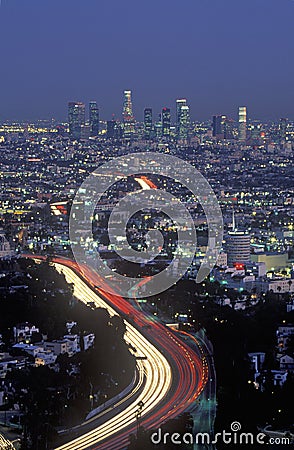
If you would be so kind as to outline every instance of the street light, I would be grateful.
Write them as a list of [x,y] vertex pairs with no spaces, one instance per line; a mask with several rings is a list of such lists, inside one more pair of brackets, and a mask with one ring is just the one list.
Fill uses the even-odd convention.
[[7,411],[8,397],[9,396],[5,395],[4,400],[5,409],[4,414],[4,421],[6,427],[7,424]]

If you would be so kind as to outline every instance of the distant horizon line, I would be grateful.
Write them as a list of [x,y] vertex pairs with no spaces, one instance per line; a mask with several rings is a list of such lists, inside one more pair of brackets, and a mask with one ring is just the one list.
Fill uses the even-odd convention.
[[[279,122],[282,118],[292,122],[294,121],[294,113],[278,115],[274,114],[265,115],[261,114],[257,117],[250,114],[252,110],[249,101],[249,105],[245,102],[233,102],[230,106],[226,105],[226,109],[230,111],[229,113],[223,111],[222,113],[218,107],[216,112],[212,113],[204,118],[195,118],[195,110],[189,100],[189,96],[180,96],[174,97],[173,101],[158,108],[150,105],[146,105],[139,108],[135,97],[135,102],[133,95],[134,90],[130,89],[121,90],[121,105],[120,112],[114,112],[105,114],[110,118],[101,118],[101,121],[107,122],[112,120],[123,121],[123,111],[124,95],[126,92],[131,93],[131,100],[133,115],[136,123],[144,123],[144,109],[152,109],[153,123],[157,122],[164,108],[170,109],[172,122],[176,122],[177,106],[178,100],[186,100],[190,113],[190,121],[193,123],[204,123],[213,120],[214,116],[224,116],[228,119],[238,123],[239,113],[239,108],[245,107],[247,111],[247,122],[274,123]],[[85,105],[85,109],[88,113],[90,104],[96,102],[99,112],[99,116],[103,116],[102,112],[104,111],[103,104],[105,104],[87,96],[87,100],[75,99],[77,100],[64,99],[62,102],[63,106],[63,110],[62,114],[50,115],[46,112],[42,117],[28,114],[25,118],[16,118],[14,114],[4,118],[4,114],[0,114],[0,123],[7,121],[14,121],[20,123],[54,120],[59,123],[67,123],[68,115],[68,107],[70,103],[82,104]],[[51,105],[54,109],[54,105]]]
[[[68,123],[67,117],[60,119],[56,117],[52,117],[26,118],[21,119],[13,118],[2,118],[0,113],[0,124],[4,125],[7,122],[11,124],[12,123],[22,124],[40,122],[46,122],[53,121],[58,124]],[[247,116],[247,123],[253,122],[268,123],[276,123],[283,119],[294,123],[294,119],[284,116],[276,117],[275,119],[265,118],[255,118]],[[211,122],[214,116],[226,116],[229,120],[233,120],[234,122],[238,123],[238,119],[230,116],[224,113],[222,114],[211,114],[210,118],[202,119],[191,119],[191,123],[205,123]],[[114,114],[110,119],[99,118],[99,122],[106,122],[114,120],[116,121],[123,122],[122,114],[120,118]],[[142,120],[139,120],[134,117],[136,123],[144,123],[144,119],[142,116]],[[155,118],[154,122],[156,122],[157,113],[155,114]]]

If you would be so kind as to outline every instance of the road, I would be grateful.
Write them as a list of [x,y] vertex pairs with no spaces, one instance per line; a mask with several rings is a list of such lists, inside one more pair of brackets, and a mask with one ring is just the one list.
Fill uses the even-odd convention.
[[15,448],[12,443],[12,442],[3,437],[0,433],[0,450],[15,450]]
[[[200,330],[200,331],[194,334],[186,333],[182,331],[179,331],[192,348],[194,347],[196,351],[200,352],[201,356],[204,360],[204,364],[208,364],[208,371],[207,373],[208,377],[207,382],[203,391],[197,400],[196,405],[191,405],[189,411],[193,418],[194,425],[193,430],[194,434],[200,433],[208,433],[212,438],[214,435],[214,423],[216,415],[217,404],[216,395],[216,375],[213,358],[213,349],[211,343],[207,338],[203,329]],[[204,445],[195,443],[193,447],[194,450],[205,450],[206,446]],[[212,444],[210,444],[210,450],[212,450],[216,447]]]
[[[195,350],[195,351],[203,361],[203,365],[206,369],[207,378],[205,387],[195,403],[190,405],[190,407],[186,410],[192,415],[194,424],[193,431],[195,435],[197,432],[206,433],[213,437],[214,433],[214,423],[216,415],[217,400],[216,399],[216,374],[213,357],[213,348],[211,343],[207,338],[205,331],[203,328],[196,333],[186,332],[172,327],[175,333],[179,334],[184,341],[188,343],[189,346]],[[136,298],[136,288],[131,291],[132,295],[132,300],[135,307],[145,312],[145,314],[153,319],[159,320],[159,318],[153,315],[154,310],[149,308],[147,304],[140,304]],[[205,446],[194,443],[193,450],[205,450]],[[173,320],[169,317],[164,317],[161,315],[160,320],[167,324]],[[147,277],[137,284],[141,285],[148,282],[148,277]],[[216,447],[211,444],[211,450]]]
[[135,179],[139,184],[143,190],[157,189],[156,185],[150,180],[145,176],[141,176],[140,178],[135,178]]
[[104,291],[105,281],[85,265],[81,270],[73,261],[61,258],[55,258],[52,262],[59,272],[63,272],[68,282],[74,283],[74,295],[81,301],[85,303],[92,302],[97,306],[106,308],[111,315],[120,314],[125,318],[126,330],[125,340],[137,349],[136,356],[140,355],[148,358],[144,360],[137,360],[139,370],[145,374],[145,381],[143,389],[133,402],[121,410],[114,409],[114,416],[92,430],[59,447],[58,450],[96,449],[103,450],[120,450],[126,448],[130,434],[136,432],[136,413],[138,409],[138,404],[141,400],[144,405],[141,418],[141,425],[149,429],[155,429],[160,427],[164,421],[175,417],[188,409],[200,395],[207,381],[207,363],[176,334],[163,325],[157,322],[152,322],[141,312],[137,310],[127,301],[121,297]]

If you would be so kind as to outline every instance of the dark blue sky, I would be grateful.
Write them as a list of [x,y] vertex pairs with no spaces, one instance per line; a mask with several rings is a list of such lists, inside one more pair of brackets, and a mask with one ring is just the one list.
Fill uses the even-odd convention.
[[174,107],[175,98],[188,97],[192,119],[205,119],[216,113],[226,113],[235,117],[237,105],[247,105],[251,117],[271,119],[282,117],[294,118],[294,1],[290,0],[36,0],[2,0],[0,11],[0,78],[1,82],[0,109],[0,118],[32,119],[54,117],[61,119],[66,118],[66,105],[69,100],[98,100],[102,117],[108,120],[113,112],[120,118],[123,89],[132,89],[135,113],[138,119],[142,119],[142,111],[145,106],[152,106],[157,113],[162,106]]

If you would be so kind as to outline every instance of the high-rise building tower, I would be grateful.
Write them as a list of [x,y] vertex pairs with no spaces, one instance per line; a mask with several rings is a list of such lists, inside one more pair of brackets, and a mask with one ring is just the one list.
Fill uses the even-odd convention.
[[164,107],[162,110],[162,136],[167,138],[170,136],[171,118],[171,113],[169,108]]
[[91,128],[91,136],[98,136],[99,132],[99,110],[96,101],[91,101],[89,104],[89,120]]
[[162,116],[160,113],[158,116],[158,120],[155,122],[154,127],[154,128],[156,139],[160,139],[162,136]]
[[181,105],[179,108],[179,124],[177,136],[179,140],[187,140],[189,136],[190,124],[190,111],[189,106],[185,105]]
[[126,90],[125,92],[124,90],[123,112],[123,132],[124,138],[128,139],[132,138],[133,135],[135,130],[134,123],[134,119],[132,105],[132,93],[130,90]]
[[238,121],[239,131],[239,141],[242,142],[246,142],[247,134],[247,108],[245,107],[239,107]]
[[215,137],[219,139],[224,139],[225,137],[225,129],[227,117],[224,115],[217,115],[213,116],[213,137]]
[[149,139],[152,137],[153,125],[152,112],[152,108],[145,108],[144,111],[144,135],[145,139]]
[[69,131],[70,137],[74,138],[75,139],[80,139],[81,135],[81,126],[85,124],[85,104],[80,102],[69,102],[68,107],[68,113]]
[[180,126],[181,110],[182,106],[187,106],[187,100],[185,99],[177,99],[176,102],[176,133],[178,137],[179,135]]
[[234,139],[234,120],[229,118],[226,118],[224,125],[224,139]]

